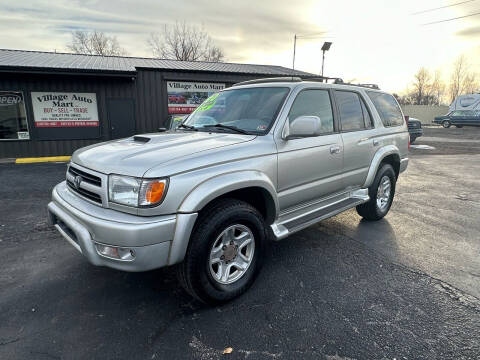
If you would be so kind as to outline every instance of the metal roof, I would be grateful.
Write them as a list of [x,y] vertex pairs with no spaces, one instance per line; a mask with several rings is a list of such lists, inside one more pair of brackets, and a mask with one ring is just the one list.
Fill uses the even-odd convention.
[[277,76],[314,76],[313,74],[273,65],[261,65],[215,62],[169,60],[152,58],[89,55],[19,50],[0,49],[0,70],[34,71],[98,73],[133,75],[140,68],[179,71],[214,72]]

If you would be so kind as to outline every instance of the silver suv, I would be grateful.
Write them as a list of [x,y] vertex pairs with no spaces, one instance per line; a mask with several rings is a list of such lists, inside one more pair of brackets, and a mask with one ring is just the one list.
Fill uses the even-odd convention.
[[400,108],[393,96],[370,87],[328,83],[324,77],[314,82],[297,78],[255,80],[241,83],[211,96],[174,130],[142,135],[89,146],[75,152],[67,169],[66,180],[54,187],[48,209],[50,221],[69,243],[94,264],[126,271],[144,271],[176,264],[180,280],[187,291],[199,300],[212,304],[227,301],[241,294],[252,284],[262,265],[266,243],[269,239],[280,240],[317,222],[354,207],[365,220],[379,220],[387,214],[392,203],[397,177],[408,165],[408,131]]

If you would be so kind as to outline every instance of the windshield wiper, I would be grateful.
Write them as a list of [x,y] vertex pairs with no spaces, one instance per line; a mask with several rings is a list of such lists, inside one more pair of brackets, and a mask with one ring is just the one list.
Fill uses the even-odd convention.
[[191,130],[198,131],[198,129],[193,126],[191,126],[183,123],[177,126],[179,127],[176,128],[183,128]]
[[226,125],[219,123],[217,124],[213,124],[205,125],[202,127],[207,128],[222,128],[231,130],[236,132],[238,133],[251,135],[250,134],[249,132],[237,127],[233,126]]

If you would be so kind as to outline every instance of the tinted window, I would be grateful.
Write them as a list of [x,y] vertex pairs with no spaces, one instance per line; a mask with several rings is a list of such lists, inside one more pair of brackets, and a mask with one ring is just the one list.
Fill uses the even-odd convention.
[[336,102],[337,100],[340,115],[341,127],[342,131],[347,131],[363,129],[365,128],[365,123],[362,108],[362,104],[358,94],[357,93],[342,91],[335,91]]
[[374,124],[372,119],[369,113],[363,100],[361,100],[362,109],[365,122],[365,124],[367,128],[374,127]]
[[292,123],[297,118],[301,116],[317,116],[321,119],[322,129],[322,133],[329,133],[334,131],[333,115],[331,102],[328,91],[324,90],[304,90],[298,94],[290,110],[289,117],[289,122]]
[[388,94],[376,92],[368,91],[366,92],[374,104],[385,127],[394,126],[400,126],[405,122],[398,104],[393,96]]
[[471,117],[476,116],[476,112],[472,110],[457,110],[452,113],[452,116],[463,117]]

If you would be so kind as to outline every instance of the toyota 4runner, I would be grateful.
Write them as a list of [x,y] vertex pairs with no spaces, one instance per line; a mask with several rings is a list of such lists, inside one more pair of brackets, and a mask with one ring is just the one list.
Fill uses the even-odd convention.
[[176,264],[181,283],[189,293],[201,301],[213,304],[227,301],[241,294],[252,284],[262,265],[267,239],[280,240],[317,222],[354,207],[365,220],[379,220],[388,213],[393,200],[397,178],[408,165],[408,132],[402,112],[394,97],[371,86],[327,83],[328,78],[307,81],[297,78],[252,80],[237,84],[210,97],[176,128],[169,131],[142,135],[89,146],[76,151],[68,165],[66,180],[54,187],[48,209],[50,221],[67,241],[93,264],[128,271],[144,271]]

